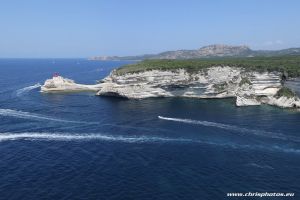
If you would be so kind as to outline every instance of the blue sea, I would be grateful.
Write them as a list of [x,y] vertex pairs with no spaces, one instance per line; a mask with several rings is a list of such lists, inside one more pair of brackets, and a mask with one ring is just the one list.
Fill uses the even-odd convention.
[[[294,192],[296,197],[283,199],[299,199],[300,191],[300,112],[270,106],[236,107],[233,99],[206,100],[183,98],[162,98],[138,100],[129,100],[118,98],[97,96],[93,93],[70,93],[48,94],[40,93],[40,85],[56,72],[79,83],[92,84],[108,75],[112,69],[133,62],[115,61],[90,61],[83,59],[0,59],[0,199],[129,199],[146,199],[179,200],[242,199],[237,197],[227,197],[226,193],[239,192]],[[282,199],[269,197],[265,199]]]

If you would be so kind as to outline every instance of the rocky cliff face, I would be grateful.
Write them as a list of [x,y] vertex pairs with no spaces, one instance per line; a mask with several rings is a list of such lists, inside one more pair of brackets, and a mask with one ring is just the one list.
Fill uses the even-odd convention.
[[165,71],[155,70],[142,72],[138,73],[119,75],[113,71],[109,76],[102,80],[101,87],[97,94],[99,95],[116,96],[133,99],[137,99],[153,97],[182,97],[205,98],[219,98],[236,97],[236,105],[239,106],[267,104],[275,105],[283,107],[300,107],[300,102],[298,98],[275,97],[278,90],[282,87],[281,80],[281,73],[275,72],[266,72],[262,73],[256,72],[250,72],[240,68],[230,67],[229,66],[225,67],[216,66],[194,73],[190,73],[182,68],[175,71]]

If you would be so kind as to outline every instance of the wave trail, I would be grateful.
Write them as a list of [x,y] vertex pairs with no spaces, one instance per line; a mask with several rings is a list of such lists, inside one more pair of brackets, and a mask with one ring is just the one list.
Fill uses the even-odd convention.
[[240,133],[248,133],[260,136],[278,139],[285,140],[291,140],[295,142],[300,142],[299,138],[291,136],[284,135],[280,133],[268,132],[266,131],[249,129],[232,125],[230,125],[219,123],[207,121],[194,120],[190,119],[174,118],[159,116],[158,117],[159,119],[178,122],[184,123],[193,124],[211,127],[214,127],[222,129],[234,131]]
[[67,133],[69,134],[49,133],[41,133],[29,132],[27,133],[0,133],[0,141],[13,140],[55,140],[62,141],[83,140],[94,140],[113,141],[117,141],[129,143],[137,143],[158,142],[191,142],[194,141],[190,139],[172,138],[159,137],[149,136],[116,136],[112,135],[96,134],[75,134]]
[[16,91],[16,95],[19,96],[23,95],[23,94],[28,92],[34,89],[41,87],[41,84],[39,83],[36,84],[31,86],[25,87]]
[[90,133],[83,134],[67,133],[61,133],[25,132],[23,133],[0,133],[0,142],[17,140],[44,141],[87,141],[94,140],[110,142],[136,143],[153,143],[190,144],[202,144],[206,145],[219,146],[227,148],[236,149],[245,149],[257,151],[257,150],[264,151],[273,151],[287,153],[293,153],[300,154],[300,149],[297,149],[273,145],[267,146],[269,145],[244,145],[229,143],[221,143],[217,142],[203,141],[198,139],[184,138],[172,138],[168,137],[148,136],[135,136],[109,135],[97,133],[98,134]]
[[60,119],[47,116],[37,114],[26,112],[9,109],[0,109],[0,116],[12,117],[26,119],[41,121],[42,120],[46,120],[59,122],[66,123],[86,124],[94,124],[96,123],[90,122],[86,122],[76,121]]
[[273,170],[274,168],[268,165],[262,165],[255,163],[248,163],[250,164],[246,164],[246,166],[258,168],[265,169]]

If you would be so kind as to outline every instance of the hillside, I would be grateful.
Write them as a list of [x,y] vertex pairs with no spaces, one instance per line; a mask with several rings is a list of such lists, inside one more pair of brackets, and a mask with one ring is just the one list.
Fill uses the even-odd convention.
[[262,56],[266,57],[279,56],[296,55],[300,55],[300,48],[292,48],[280,50],[253,50],[248,47],[244,45],[240,46],[236,46],[224,45],[216,44],[218,45],[213,45],[205,46],[199,49],[195,50],[186,50],[168,51],[157,54],[152,54],[133,56],[127,56],[123,57],[117,56],[95,56],[88,59],[93,60],[135,60],[156,59],[191,59],[208,58],[231,57],[253,57]]

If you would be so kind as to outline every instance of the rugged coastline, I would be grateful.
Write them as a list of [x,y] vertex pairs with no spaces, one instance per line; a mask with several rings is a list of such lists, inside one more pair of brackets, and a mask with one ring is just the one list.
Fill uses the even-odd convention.
[[215,66],[200,71],[196,73],[191,73],[184,69],[179,69],[174,71],[156,70],[119,75],[115,70],[107,77],[101,81],[101,87],[96,95],[115,96],[133,99],[140,99],[152,97],[180,97],[203,98],[236,98],[236,106],[248,106],[253,105],[268,104],[286,108],[300,108],[300,99],[296,96],[277,96],[278,92],[284,87],[282,79],[283,74],[279,72],[262,72],[248,71],[240,68],[227,66]]
[[99,84],[93,85],[88,85],[78,84],[73,81],[60,76],[47,80],[41,88],[41,92],[61,92],[92,91],[101,96],[110,96],[121,97],[131,99],[140,99],[154,97],[179,97],[202,98],[236,98],[236,106],[245,106],[265,104],[273,105],[285,108],[300,108],[300,99],[295,95],[286,96],[284,95],[277,95],[279,91],[285,88],[282,78],[283,74],[279,72],[263,72],[249,71],[238,67],[222,66],[215,66],[195,72],[189,72],[185,69],[169,70],[153,70],[134,73],[118,74],[116,70],[112,71],[107,77],[101,80]]
[[[300,67],[299,69],[300,56],[287,56],[285,57],[265,57],[243,58],[235,58],[184,60],[147,60],[123,66],[112,71],[108,76],[101,80],[95,85],[88,85],[78,84],[73,81],[60,76],[47,80],[41,88],[41,92],[66,92],[89,91],[94,92],[98,95],[103,96],[110,96],[121,97],[131,99],[139,99],[161,97],[179,97],[202,98],[236,98],[236,106],[245,106],[267,104],[287,108],[300,108],[299,87]],[[292,79],[292,84],[285,84]]]

